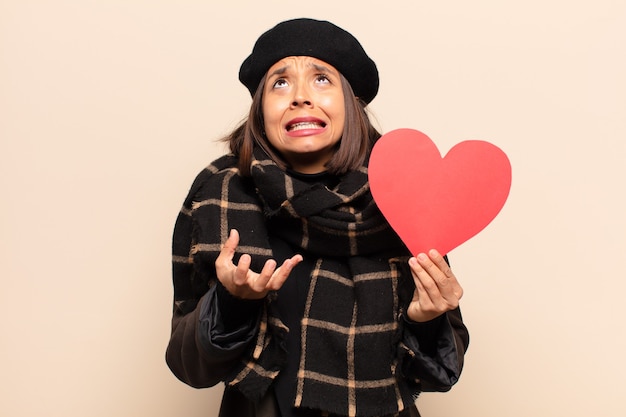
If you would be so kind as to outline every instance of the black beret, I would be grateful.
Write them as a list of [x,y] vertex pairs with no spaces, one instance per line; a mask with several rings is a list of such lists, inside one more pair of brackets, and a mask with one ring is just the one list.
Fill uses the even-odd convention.
[[346,31],[327,21],[322,21],[304,18],[285,21],[280,23],[260,36],[255,44],[251,55],[245,59],[240,68],[239,79],[253,95],[262,79],[270,67],[281,59],[290,56],[310,56],[326,62],[335,67],[349,82],[356,96],[367,103],[371,102],[377,94],[379,86],[378,71],[374,61],[370,59],[356,38]]

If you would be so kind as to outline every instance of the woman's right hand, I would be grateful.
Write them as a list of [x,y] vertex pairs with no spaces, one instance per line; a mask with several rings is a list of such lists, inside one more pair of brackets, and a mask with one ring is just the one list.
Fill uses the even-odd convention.
[[233,258],[237,247],[239,243],[239,235],[237,229],[232,229],[229,236],[222,249],[215,263],[217,276],[222,285],[234,296],[243,299],[260,299],[265,297],[268,292],[280,289],[288,277],[294,267],[303,259],[301,255],[297,254],[290,258],[285,260],[281,266],[277,268],[277,264],[275,260],[271,259],[267,261],[260,273],[250,270],[251,258],[249,254],[242,254],[237,265],[233,264]]

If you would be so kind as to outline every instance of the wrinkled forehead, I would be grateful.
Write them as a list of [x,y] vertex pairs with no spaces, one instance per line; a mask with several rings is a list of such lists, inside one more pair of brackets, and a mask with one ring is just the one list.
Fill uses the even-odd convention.
[[311,70],[319,72],[328,73],[339,75],[339,71],[332,65],[318,58],[307,56],[291,56],[280,59],[276,62],[267,70],[267,77],[278,74],[283,74],[289,71],[294,71]]

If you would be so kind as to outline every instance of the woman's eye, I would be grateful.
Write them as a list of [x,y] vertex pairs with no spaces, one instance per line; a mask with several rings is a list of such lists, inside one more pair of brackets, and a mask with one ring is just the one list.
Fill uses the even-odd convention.
[[287,86],[287,84],[286,80],[282,79],[279,79],[275,81],[273,85],[274,88],[282,88]]
[[324,74],[318,74],[316,78],[316,82],[321,83],[330,83],[329,77]]

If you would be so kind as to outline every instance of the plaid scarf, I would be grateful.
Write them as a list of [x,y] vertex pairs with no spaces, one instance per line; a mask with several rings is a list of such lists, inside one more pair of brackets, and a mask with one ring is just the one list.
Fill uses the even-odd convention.
[[[206,170],[213,177],[210,184],[222,184],[202,190],[202,200],[193,202],[196,224],[194,232],[194,263],[207,263],[208,272],[231,228],[237,228],[241,234],[238,254],[247,253],[253,256],[253,269],[258,270],[273,253],[267,237],[272,234],[317,259],[311,277],[301,326],[301,353],[294,406],[324,410],[333,414],[347,416],[371,416],[392,415],[413,404],[413,391],[402,378],[399,364],[406,348],[402,342],[399,316],[402,311],[401,289],[408,252],[379,212],[369,193],[366,167],[347,173],[332,190],[319,183],[311,184],[291,176],[274,164],[260,149],[255,149],[250,178],[241,177],[236,167],[236,160],[232,155],[220,158]],[[260,321],[258,335],[250,354],[225,381],[252,399],[258,399],[264,394],[284,365],[287,353],[284,345],[287,329],[277,311],[275,293],[267,299]],[[215,277],[197,277],[205,283]]]

